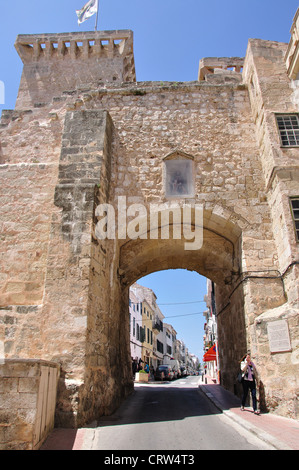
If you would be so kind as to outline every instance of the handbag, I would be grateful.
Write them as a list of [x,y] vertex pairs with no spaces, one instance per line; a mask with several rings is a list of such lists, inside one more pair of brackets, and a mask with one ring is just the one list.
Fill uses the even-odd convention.
[[238,382],[241,383],[242,383],[243,378],[241,370],[238,374],[237,379]]

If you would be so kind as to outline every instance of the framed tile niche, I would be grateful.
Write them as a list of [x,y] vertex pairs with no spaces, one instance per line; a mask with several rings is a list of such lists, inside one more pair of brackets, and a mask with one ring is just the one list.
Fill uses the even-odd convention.
[[164,190],[166,198],[193,198],[195,194],[195,186],[194,163],[194,157],[181,151],[175,151],[170,153],[163,158],[163,174]]

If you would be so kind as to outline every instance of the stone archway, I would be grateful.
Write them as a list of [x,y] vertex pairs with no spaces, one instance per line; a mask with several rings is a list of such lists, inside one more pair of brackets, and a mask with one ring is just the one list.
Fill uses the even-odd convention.
[[185,249],[185,244],[186,240],[182,239],[176,240],[150,239],[150,235],[145,239],[127,240],[120,245],[120,250],[119,273],[124,285],[132,284],[137,279],[142,276],[161,269],[184,268],[197,271],[200,270],[200,274],[210,278],[216,282],[221,283],[226,279],[231,280],[233,274],[237,274],[240,268],[239,251],[239,244],[241,233],[240,228],[235,224],[224,218],[214,214],[212,212],[203,210],[203,243],[199,250],[191,250]]
[[[237,59],[236,72],[223,73],[231,64],[231,58],[205,59],[200,64],[199,82],[172,83],[136,82],[132,31],[81,33],[19,36],[15,45],[24,63],[16,109],[2,114],[1,129],[2,148],[1,185],[3,199],[1,210],[3,236],[0,312],[2,324],[0,347],[6,359],[30,360],[36,358],[60,363],[62,372],[58,388],[57,425],[79,426],[100,415],[110,413],[132,389],[129,371],[126,317],[129,285],[140,276],[154,270],[172,267],[193,269],[215,280],[220,342],[222,346],[222,384],[231,390],[235,364],[240,349],[250,347],[263,376],[268,407],[286,416],[297,417],[298,323],[298,241],[295,235],[289,200],[298,197],[297,149],[282,148],[275,118],[277,112],[298,113],[292,104],[292,90],[285,67],[285,44],[250,39],[245,60]],[[170,196],[204,206],[204,244],[199,252],[184,253],[180,240],[127,240],[123,238],[100,240],[94,235],[97,222],[95,210],[99,204],[109,203],[115,208],[119,196],[128,198],[128,203],[144,204],[147,210],[151,203],[165,203]],[[289,331],[289,341],[273,353],[267,328],[276,326],[283,323],[283,332]]]
[[[128,287],[140,277],[156,270],[172,268],[183,268],[194,270],[217,282],[216,296],[218,312],[219,338],[221,345],[221,375],[223,385],[232,390],[238,360],[250,344],[252,335],[249,331],[257,314],[263,312],[259,297],[265,294],[268,308],[276,307],[284,302],[283,286],[280,278],[261,277],[258,258],[251,259],[252,245],[256,243],[252,236],[252,222],[231,209],[214,194],[217,202],[211,203],[203,201],[203,246],[197,251],[184,249],[184,239],[153,239],[147,237],[134,240],[125,236],[102,239],[97,236],[98,206],[108,203],[117,217],[119,194],[132,200],[126,185],[118,187],[111,179],[114,166],[112,160],[112,140],[117,140],[109,112],[97,110],[68,112],[65,119],[58,179],[54,199],[57,210],[53,211],[44,300],[41,315],[41,338],[39,344],[29,344],[32,349],[25,352],[30,356],[39,346],[44,358],[61,362],[63,372],[59,387],[57,410],[57,423],[62,426],[78,426],[101,415],[111,413],[132,389],[129,354],[129,331],[126,315],[128,311]],[[243,270],[248,266],[260,272],[253,286],[249,277]],[[135,200],[140,201],[143,188],[137,186]],[[142,197],[145,212],[149,210],[151,202]],[[268,240],[260,240],[260,248],[268,249]],[[187,200],[179,197],[175,199],[179,207]],[[159,202],[165,203],[165,192],[161,191]],[[201,164],[194,162],[194,177]],[[114,173],[119,174],[120,170],[117,165]],[[195,223],[194,214],[190,223]],[[162,178],[160,173],[156,185]],[[136,186],[141,182],[136,178]]]
[[[226,314],[220,320],[223,378],[227,377],[227,386],[232,389],[235,378],[230,373],[236,365],[240,355],[246,348],[246,337],[242,290],[230,298],[234,283],[234,277],[238,277],[240,254],[239,246],[241,231],[237,225],[222,217],[204,211],[203,247],[199,250],[187,252],[184,248],[185,239],[159,239],[93,240],[89,284],[89,294],[84,377],[76,391],[78,404],[77,411],[77,423],[84,422],[104,414],[109,414],[117,407],[125,396],[132,391],[131,365],[129,343],[129,288],[131,284],[144,275],[160,270],[182,268],[195,271],[216,281],[220,308],[226,308]],[[65,422],[65,413],[62,405],[60,412],[61,422]],[[100,263],[106,268],[101,273],[98,268]],[[105,289],[100,288],[105,276]],[[104,260],[105,258],[113,261],[107,265]],[[68,400],[72,399],[70,393]]]
[[[109,112],[101,110],[83,110],[66,113],[56,185],[53,189],[54,203],[51,207],[51,221],[47,242],[47,258],[42,302],[32,310],[19,330],[12,355],[22,354],[24,359],[39,356],[44,359],[60,363],[62,374],[59,382],[56,413],[56,424],[62,426],[80,426],[102,415],[111,413],[132,389],[129,343],[128,313],[128,288],[137,278],[156,270],[172,268],[183,268],[194,270],[216,282],[222,384],[232,390],[238,360],[248,346],[257,345],[255,318],[267,309],[274,309],[285,302],[283,281],[273,264],[272,241],[269,237],[267,219],[264,225],[259,223],[259,211],[264,210],[263,203],[243,207],[239,202],[238,193],[233,192],[231,206],[214,191],[210,196],[213,200],[209,201],[198,192],[191,204],[201,200],[203,205],[203,245],[199,251],[184,251],[184,239],[99,239],[96,235],[96,208],[101,204],[109,203],[116,210],[118,194],[134,201],[142,201],[148,211],[153,195],[143,181],[147,176],[139,175],[139,161],[131,181],[135,188],[133,196],[125,178],[119,187],[112,179],[113,173],[121,178],[126,169],[132,169],[129,163],[121,168],[112,158],[112,143],[118,146],[117,135]],[[157,162],[155,198],[165,204],[165,196],[161,182],[161,159],[156,158]],[[201,171],[201,161],[193,161],[194,177]],[[32,335],[32,329],[38,326],[39,335]],[[265,269],[265,258],[270,269]],[[177,198],[180,206],[183,198]],[[182,151],[176,152],[180,158]]]

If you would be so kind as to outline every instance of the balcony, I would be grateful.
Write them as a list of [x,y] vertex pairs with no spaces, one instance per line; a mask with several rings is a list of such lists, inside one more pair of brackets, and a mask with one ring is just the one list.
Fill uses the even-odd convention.
[[152,329],[155,334],[159,334],[162,330],[163,332],[163,322],[158,319],[153,320]]

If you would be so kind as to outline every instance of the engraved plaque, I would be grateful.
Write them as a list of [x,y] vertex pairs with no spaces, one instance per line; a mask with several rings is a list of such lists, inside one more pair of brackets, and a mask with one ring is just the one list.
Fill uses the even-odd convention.
[[291,345],[290,340],[287,320],[278,320],[280,321],[269,322],[267,325],[268,336],[270,348],[271,353],[280,352],[291,351]]

